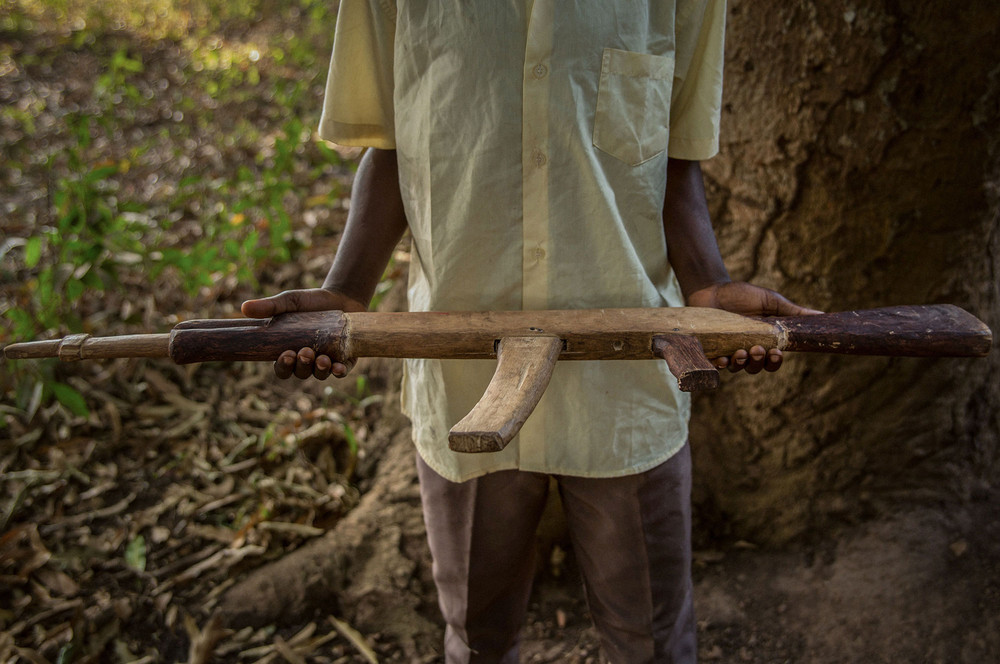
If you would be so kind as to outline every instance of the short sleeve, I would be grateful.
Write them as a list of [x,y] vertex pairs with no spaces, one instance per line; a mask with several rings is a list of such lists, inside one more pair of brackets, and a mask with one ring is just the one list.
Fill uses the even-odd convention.
[[390,0],[342,0],[339,8],[330,67],[326,87],[323,111],[318,134],[324,139],[342,145],[391,149],[395,147],[393,95],[393,71],[395,20],[395,11]]
[[675,70],[671,104],[669,156],[682,159],[701,160],[714,156],[719,150],[719,131],[722,99],[726,6],[726,0],[677,0]]

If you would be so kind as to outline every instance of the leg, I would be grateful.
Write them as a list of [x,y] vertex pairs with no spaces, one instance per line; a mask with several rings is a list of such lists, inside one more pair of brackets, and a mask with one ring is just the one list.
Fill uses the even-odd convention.
[[446,658],[449,663],[482,662],[517,663],[519,633],[524,620],[534,572],[534,534],[546,500],[549,480],[547,475],[514,471],[497,472],[462,483],[449,482],[433,471],[418,457],[418,467],[424,515],[433,562],[433,573],[446,626],[445,645]]
[[662,662],[693,663],[696,658],[696,631],[692,604],[690,518],[690,451],[688,445],[663,464],[641,474],[619,478],[599,479],[560,477],[559,481],[572,541],[584,578],[589,608],[607,657],[614,663]]

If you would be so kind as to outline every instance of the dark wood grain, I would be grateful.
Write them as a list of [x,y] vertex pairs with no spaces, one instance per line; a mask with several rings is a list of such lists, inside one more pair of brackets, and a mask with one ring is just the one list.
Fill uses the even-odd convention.
[[992,334],[986,325],[964,310],[952,305],[924,305],[920,306],[903,306],[809,316],[771,319],[783,330],[785,339],[781,347],[788,350],[845,354],[923,357],[958,357],[985,356],[991,348]]
[[200,320],[188,321],[177,326],[170,333],[169,356],[179,364],[208,361],[274,361],[285,350],[297,350],[308,347],[340,361],[344,358],[346,316],[340,311],[289,314],[268,319]]

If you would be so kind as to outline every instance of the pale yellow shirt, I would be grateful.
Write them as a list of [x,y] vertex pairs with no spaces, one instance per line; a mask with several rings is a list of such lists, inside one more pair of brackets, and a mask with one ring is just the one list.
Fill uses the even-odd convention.
[[[339,144],[397,149],[402,195],[413,240],[408,295],[411,310],[494,310],[680,306],[684,302],[668,261],[662,221],[667,155],[696,161],[713,156],[718,149],[725,11],[725,0],[577,0],[570,8],[551,0],[341,0],[320,135]],[[689,402],[661,361],[559,362],[546,393],[516,439],[503,452],[477,455],[450,452],[446,434],[479,400],[494,370],[492,361],[407,360],[402,399],[420,455],[441,475],[457,482],[503,468],[595,477],[637,473],[665,461],[686,442]]]

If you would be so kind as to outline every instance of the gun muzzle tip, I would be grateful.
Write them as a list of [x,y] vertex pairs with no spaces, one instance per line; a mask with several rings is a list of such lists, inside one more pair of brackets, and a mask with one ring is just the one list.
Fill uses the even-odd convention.
[[6,346],[3,350],[4,357],[10,360],[33,359],[51,357],[57,357],[60,340],[52,340],[50,341],[42,341],[17,343]]

